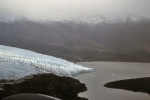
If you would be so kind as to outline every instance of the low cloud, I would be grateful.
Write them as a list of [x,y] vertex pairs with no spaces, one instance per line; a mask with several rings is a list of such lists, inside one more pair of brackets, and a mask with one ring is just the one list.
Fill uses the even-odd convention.
[[78,18],[94,16],[124,16],[130,14],[139,14],[141,15],[150,17],[150,12],[149,14],[150,5],[149,7],[150,1],[150,0],[0,0],[0,18],[7,19],[13,19],[18,16],[23,16],[27,17],[31,19],[45,19],[64,18]]

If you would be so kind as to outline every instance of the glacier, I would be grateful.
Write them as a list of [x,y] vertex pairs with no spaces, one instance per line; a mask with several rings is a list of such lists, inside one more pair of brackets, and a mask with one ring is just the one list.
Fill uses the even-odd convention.
[[60,58],[57,58],[55,57],[42,54],[27,50],[17,48],[13,47],[6,46],[0,45],[0,80],[4,79],[5,80],[15,80],[23,78],[30,75],[48,73],[52,73],[59,76],[64,76],[71,77],[77,75],[81,73],[89,72],[93,72],[93,68],[84,67],[80,65],[75,64],[71,62],[69,62]]

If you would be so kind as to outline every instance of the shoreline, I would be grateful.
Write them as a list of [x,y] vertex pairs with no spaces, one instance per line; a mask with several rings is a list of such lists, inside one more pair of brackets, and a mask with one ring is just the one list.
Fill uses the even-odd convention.
[[148,94],[144,93],[128,91],[120,89],[113,89],[104,87],[104,84],[117,80],[127,79],[143,77],[148,77],[149,75],[150,66],[149,68],[150,63],[132,63],[134,64],[123,62],[86,62],[79,62],[81,63],[76,63],[84,66],[88,66],[92,68],[94,68],[95,72],[88,74],[83,74],[76,77],[76,78],[80,80],[84,83],[86,83],[88,90],[84,92],[79,94],[79,96],[85,97],[89,99],[90,100],[113,100],[149,100],[149,98],[150,98]]
[[135,61],[101,61],[103,60],[99,61],[85,61],[87,60],[83,61],[77,62],[75,64],[87,62],[112,62],[125,63],[150,63],[150,61],[148,62],[146,62],[142,61],[144,62],[140,61],[142,62],[138,61],[137,62]]
[[104,87],[115,89],[120,89],[136,92],[138,92],[150,94],[150,86],[149,85],[150,81],[150,77],[144,77],[140,78],[135,78],[131,79],[133,78],[129,79],[119,80],[111,82],[105,84]]
[[51,96],[62,99],[63,100],[68,100],[66,99],[75,100],[88,100],[88,99],[80,97],[78,97],[78,94],[87,90],[87,89],[84,83],[80,83],[79,80],[69,77],[62,77],[51,74],[42,74],[40,75],[32,75],[19,80],[18,79],[16,83],[14,79],[14,83],[8,84],[2,84],[3,89],[1,90],[0,91],[0,100],[5,97],[16,94],[25,93],[37,93],[46,95]]
[[[39,75],[29,75],[30,76],[24,77],[25,78],[19,79],[19,80],[10,81],[13,82],[13,84],[18,84],[22,82],[25,82],[26,80],[31,80],[32,77],[34,79],[35,76],[42,76],[43,74],[39,74]],[[77,100],[87,100],[91,98],[85,99],[85,98],[81,98]],[[86,88],[86,90],[79,92],[82,93],[83,92],[84,93],[88,89]],[[77,62],[77,64],[80,64],[80,63],[86,63],[86,62]],[[130,64],[129,62],[118,62],[118,63],[129,63]],[[111,63],[110,61],[101,61],[101,62],[110,62]],[[79,80],[79,78],[74,77],[74,79],[76,79]],[[140,62],[132,62],[134,64],[134,63],[140,63]],[[137,92],[142,92],[140,88],[140,91],[139,90]],[[99,62],[99,61],[93,61],[93,62]],[[85,83],[88,85],[89,84],[83,81]],[[82,74],[81,76],[84,76],[84,74]],[[62,78],[67,78],[67,77],[62,77]],[[86,96],[82,95],[83,97],[86,97]],[[80,76],[77,76],[77,77],[80,77]],[[82,83],[79,83],[79,84],[82,84]],[[95,83],[92,83],[92,84],[95,84]],[[74,99],[71,99],[71,100],[74,100]],[[90,64],[91,62],[89,62]],[[93,72],[92,74],[94,74]],[[127,80],[131,78],[129,78]],[[122,81],[121,79],[120,81]],[[122,88],[120,88],[121,90]],[[127,90],[126,88],[125,90]],[[45,74],[48,75],[48,74]],[[64,99],[64,100],[66,100]],[[116,74],[115,75],[116,75]],[[113,77],[113,76],[112,77]],[[81,81],[82,81],[82,80]],[[108,82],[107,83],[108,83]],[[84,84],[85,85],[85,84]],[[104,84],[103,84],[104,85]],[[104,86],[103,86],[104,87]],[[112,88],[113,88],[113,87]],[[118,88],[119,89],[119,88]],[[1,91],[1,90],[0,91]],[[113,90],[112,90],[113,91]],[[132,90],[131,90],[132,91]],[[146,92],[145,92],[146,93]],[[78,94],[79,94],[79,93]]]

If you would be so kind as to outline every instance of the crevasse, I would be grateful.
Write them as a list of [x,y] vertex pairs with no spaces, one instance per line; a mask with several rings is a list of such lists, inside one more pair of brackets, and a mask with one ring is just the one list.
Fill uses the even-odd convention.
[[29,75],[43,73],[52,73],[56,75],[63,76],[67,76],[71,77],[80,74],[78,73],[92,72],[93,70],[93,68],[90,68],[84,67],[80,65],[75,64],[62,59],[46,55],[45,55],[27,50],[17,48],[13,47],[4,46],[0,45],[0,80],[4,79],[6,80],[19,79],[25,77]]

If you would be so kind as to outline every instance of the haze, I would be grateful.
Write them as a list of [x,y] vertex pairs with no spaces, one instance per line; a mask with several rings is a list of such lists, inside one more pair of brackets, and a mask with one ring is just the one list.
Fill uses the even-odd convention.
[[150,17],[149,8],[150,10],[150,0],[87,0],[89,1],[85,0],[0,0],[0,18],[3,19],[13,19],[19,16],[23,16],[27,17],[31,19],[47,19],[66,18],[80,18],[96,16],[124,16],[130,14],[139,14],[145,16]]

